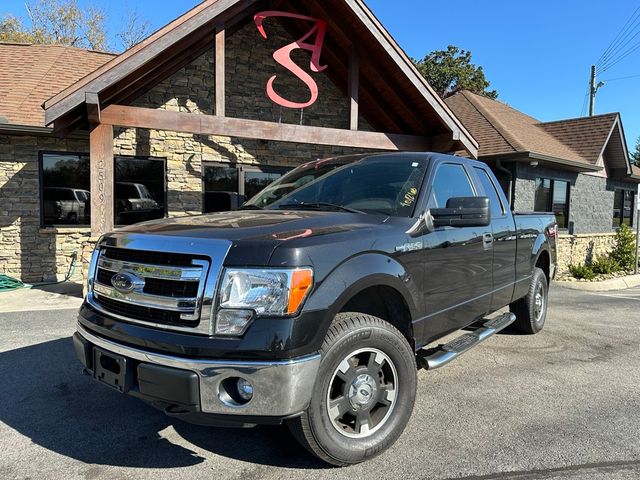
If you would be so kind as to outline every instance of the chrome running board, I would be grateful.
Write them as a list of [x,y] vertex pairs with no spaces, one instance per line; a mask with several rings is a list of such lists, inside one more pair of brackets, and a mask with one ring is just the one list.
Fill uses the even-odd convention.
[[515,322],[516,316],[512,313],[506,313],[489,320],[485,320],[478,329],[472,332],[461,335],[448,343],[431,349],[422,349],[417,353],[418,365],[422,368],[431,370],[443,367],[460,356],[481,343],[488,338],[503,330]]

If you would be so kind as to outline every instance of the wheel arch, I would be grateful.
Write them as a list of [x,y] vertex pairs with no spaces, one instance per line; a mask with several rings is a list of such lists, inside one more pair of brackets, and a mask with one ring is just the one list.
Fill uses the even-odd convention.
[[322,281],[317,290],[313,292],[305,308],[327,310],[324,325],[319,329],[317,342],[324,338],[334,317],[339,313],[354,312],[372,315],[385,320],[402,332],[412,346],[415,344],[412,321],[417,315],[417,307],[413,298],[417,298],[418,291],[413,280],[403,266],[393,258],[380,254],[365,254],[351,259],[337,268]]

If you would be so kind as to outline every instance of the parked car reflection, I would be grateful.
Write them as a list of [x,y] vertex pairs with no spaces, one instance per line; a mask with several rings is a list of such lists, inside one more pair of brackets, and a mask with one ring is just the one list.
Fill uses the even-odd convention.
[[89,222],[90,204],[90,192],[87,190],[62,187],[44,187],[44,200],[43,204],[45,224],[56,224],[60,223],[69,224],[85,224]]
[[144,184],[125,182],[117,182],[115,187],[116,207],[116,224],[123,225],[128,225],[149,220],[160,219],[164,217],[164,208],[154,199],[152,194]]

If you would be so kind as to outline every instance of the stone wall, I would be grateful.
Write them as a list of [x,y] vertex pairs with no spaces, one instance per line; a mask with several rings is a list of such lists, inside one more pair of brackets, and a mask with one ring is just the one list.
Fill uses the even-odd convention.
[[574,234],[589,234],[610,233],[614,230],[613,225],[613,216],[614,194],[616,188],[621,188],[637,190],[638,186],[634,183],[612,180],[602,177],[546,168],[534,167],[524,164],[518,164],[516,168],[515,202],[514,209],[518,211],[530,211],[534,209],[535,189],[536,178],[548,178],[570,182],[570,198],[569,221],[574,223]]
[[604,256],[611,252],[615,244],[615,233],[604,233],[600,234],[590,234],[560,235],[558,239],[558,275],[565,275],[569,274],[569,266],[588,263],[600,256]]
[[[0,274],[17,277],[28,283],[51,281],[64,278],[75,255],[79,260],[83,241],[89,234],[89,228],[42,229],[40,225],[39,151],[88,151],[88,142],[84,139],[58,139],[48,135],[40,136],[0,135]],[[81,278],[80,268],[74,278]]]
[[[39,151],[90,152],[87,138],[61,140],[48,135],[38,136],[0,135],[0,273],[17,277],[26,282],[39,282],[65,278],[73,256],[88,258],[90,228],[40,228]],[[294,167],[313,159],[359,152],[355,149],[274,142],[141,129],[116,129],[114,155],[152,157],[166,159],[168,216],[194,215],[202,213],[202,166],[208,162],[253,165]],[[237,31],[227,40],[227,115],[244,118],[339,128],[349,128],[349,103],[346,96],[346,85],[335,86],[326,74],[313,75],[319,85],[320,96],[318,102],[304,111],[283,109],[269,100],[266,93],[267,80],[274,74],[279,75],[275,90],[293,101],[300,101],[307,93],[304,86],[274,62],[272,55],[274,50],[292,41],[276,20],[268,24],[269,41],[264,41],[252,24]],[[155,87],[133,103],[138,106],[201,114],[213,114],[215,66],[213,48],[195,61]],[[373,130],[365,120],[361,118],[361,130]],[[308,61],[301,52],[296,52],[298,62]],[[80,267],[74,279],[81,278]]]

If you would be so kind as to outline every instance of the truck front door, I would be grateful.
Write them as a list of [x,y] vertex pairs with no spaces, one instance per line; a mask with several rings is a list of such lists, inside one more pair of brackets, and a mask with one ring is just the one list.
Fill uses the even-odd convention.
[[[424,294],[425,316],[422,321],[425,344],[446,332],[453,332],[468,325],[478,318],[488,313],[491,305],[491,294],[493,283],[493,246],[490,227],[465,227],[461,228],[443,227],[426,234],[424,238],[424,253],[425,269]],[[428,202],[428,208],[444,208],[450,198],[478,196],[472,177],[463,164],[451,162],[436,164],[434,173],[430,176],[431,190]]]

